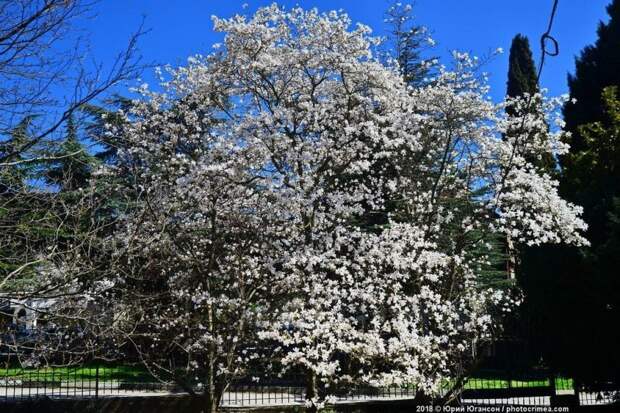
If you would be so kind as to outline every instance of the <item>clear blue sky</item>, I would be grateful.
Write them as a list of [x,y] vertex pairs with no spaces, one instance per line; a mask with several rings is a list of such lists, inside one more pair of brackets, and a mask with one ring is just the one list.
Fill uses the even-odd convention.
[[[80,23],[91,35],[93,57],[104,62],[112,60],[115,53],[123,48],[130,33],[138,27],[144,15],[145,27],[151,31],[143,37],[139,47],[145,60],[165,64],[183,64],[188,56],[198,53],[207,54],[212,44],[220,41],[221,37],[212,31],[211,14],[226,17],[239,12],[250,13],[258,7],[273,3],[269,0],[103,0],[95,6],[96,17]],[[488,64],[484,71],[489,72],[493,99],[500,99],[505,93],[508,53],[511,39],[517,32],[529,36],[537,62],[539,58],[539,37],[545,31],[553,0],[416,0],[414,8],[418,23],[430,28],[437,43],[436,54],[441,57],[456,49],[481,56],[501,46],[506,52]],[[574,58],[582,48],[596,40],[596,28],[600,20],[606,20],[605,6],[608,0],[560,0],[553,33],[560,45],[560,56],[548,58],[541,81],[542,86],[548,88],[552,95],[567,93],[566,76],[574,67]],[[384,34],[383,13],[390,1],[383,0],[282,0],[278,4],[290,7],[298,4],[305,8],[316,7],[324,11],[343,8],[354,21],[369,25],[378,36]],[[150,81],[153,77],[146,72],[143,79]],[[250,6],[245,10],[241,10],[244,2]]]

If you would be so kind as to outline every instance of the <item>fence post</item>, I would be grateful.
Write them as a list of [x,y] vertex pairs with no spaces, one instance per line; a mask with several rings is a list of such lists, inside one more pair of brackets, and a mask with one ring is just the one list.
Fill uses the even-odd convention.
[[549,376],[550,395],[554,397],[556,396],[556,378],[554,373],[552,372]]
[[[579,398],[579,386],[574,379],[573,384],[574,390],[574,394],[557,394],[555,387],[556,378],[554,373],[553,377],[550,377],[550,381],[554,387],[552,394],[551,401],[551,407],[566,407],[572,411],[580,405]],[[561,381],[564,383],[566,381]]]
[[575,399],[575,403],[576,407],[579,407],[580,405],[580,389],[581,385],[578,379],[574,377],[573,378],[573,384]]
[[96,380],[95,385],[96,383],[95,394],[95,400],[98,400],[99,394],[99,366],[97,363],[96,368]]

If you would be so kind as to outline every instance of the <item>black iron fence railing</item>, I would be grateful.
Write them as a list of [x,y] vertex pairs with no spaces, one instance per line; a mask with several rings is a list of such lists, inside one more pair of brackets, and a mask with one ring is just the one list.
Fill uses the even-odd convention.
[[[130,365],[107,366],[103,365],[26,369],[8,367],[0,370],[0,402],[45,397],[55,399],[69,398],[74,399],[93,399],[124,396],[153,396],[185,392],[180,387],[158,381],[138,366]],[[608,385],[597,389],[576,387],[571,379],[559,377],[549,377],[540,371],[528,374],[509,375],[497,370],[481,371],[466,381],[457,400],[463,404],[488,405],[516,405],[543,406],[572,404],[595,405],[615,403],[620,399],[620,386]],[[297,405],[305,403],[305,387],[301,376],[292,380],[254,381],[242,380],[229,386],[224,393],[221,401],[224,406],[248,406]],[[335,402],[413,399],[416,390],[411,386],[402,386],[381,388],[340,386],[329,391]],[[446,382],[446,393],[451,386],[451,382]]]

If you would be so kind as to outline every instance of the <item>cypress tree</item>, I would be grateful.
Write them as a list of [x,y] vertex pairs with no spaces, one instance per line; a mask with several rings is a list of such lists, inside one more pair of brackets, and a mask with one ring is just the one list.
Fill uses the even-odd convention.
[[[539,338],[536,333],[541,328],[539,314],[544,311],[545,303],[543,297],[539,294],[542,282],[545,275],[538,272],[536,267],[533,268],[530,264],[537,261],[539,256],[544,254],[546,247],[532,247],[520,246],[520,252],[515,251],[516,247],[508,237],[507,242],[509,274],[515,271],[518,284],[524,294],[524,301],[516,318],[508,318],[507,325],[508,333],[526,344],[530,354],[525,353],[525,360],[518,361],[527,363],[537,358],[541,351],[538,347]],[[536,67],[528,38],[521,34],[517,34],[512,41],[509,56],[509,65],[506,95],[511,98],[521,98],[537,94],[539,90]],[[542,169],[547,173],[553,173],[555,165],[553,157],[549,155],[541,159],[528,159],[535,165]],[[540,102],[537,98],[530,102],[529,112],[539,111]],[[506,111],[509,116],[519,117],[525,114],[509,106]],[[514,131],[515,135],[521,131]],[[510,135],[511,131],[506,134]]]
[[509,56],[509,65],[507,87],[507,96],[512,97],[520,97],[526,94],[534,94],[538,92],[538,88],[536,70],[528,38],[521,34],[517,34],[512,41]]
[[[512,41],[509,57],[509,65],[507,87],[507,96],[513,98],[521,98],[528,96],[536,95],[539,91],[536,68],[528,38],[521,34],[517,34]],[[554,158],[551,154],[546,154],[540,159],[527,159],[534,165],[543,170],[547,174],[554,175],[556,171],[556,162]],[[540,112],[540,116],[544,116],[540,111],[540,100],[537,98],[531,100],[528,111],[532,113]],[[516,109],[509,106],[506,110],[509,116],[520,116],[524,114],[517,113]]]
[[[517,34],[512,41],[509,54],[509,65],[506,95],[511,98],[521,98],[534,95],[539,92],[535,65],[528,38],[521,34]],[[516,248],[509,236],[506,240],[508,259],[508,272],[509,278],[513,278],[517,265]],[[508,106],[506,110],[507,114],[512,117],[518,117],[526,114],[524,113],[519,113],[515,107]],[[539,103],[538,101],[531,101],[529,112],[536,111]],[[521,132],[508,130],[507,135],[518,134]],[[531,250],[530,247],[525,250]]]
[[[571,101],[566,104],[564,111],[567,130],[572,134],[568,140],[571,146],[570,154],[562,157],[561,162],[564,171],[561,187],[564,196],[583,206],[585,210],[586,219],[589,225],[588,238],[594,245],[604,242],[607,238],[606,232],[607,218],[606,213],[611,207],[613,198],[620,192],[619,175],[613,176],[582,174],[583,163],[578,161],[584,152],[592,151],[597,142],[589,142],[584,134],[584,125],[600,122],[608,122],[608,110],[609,98],[605,99],[602,94],[605,88],[611,86],[620,86],[620,0],[615,0],[606,8],[611,20],[607,24],[601,23],[598,29],[598,38],[594,45],[586,47],[576,61],[575,74],[568,77]],[[592,162],[609,162],[609,160],[592,158]],[[599,145],[604,145],[604,141],[599,141]]]

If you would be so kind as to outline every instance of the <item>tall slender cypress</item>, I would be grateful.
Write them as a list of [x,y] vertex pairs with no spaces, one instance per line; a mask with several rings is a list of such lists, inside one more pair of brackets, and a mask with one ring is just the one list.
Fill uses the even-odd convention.
[[509,57],[509,65],[507,87],[507,95],[510,97],[520,97],[526,94],[533,94],[538,92],[538,88],[535,64],[533,58],[528,38],[521,34],[517,34],[512,41]]
[[[524,299],[517,318],[511,320],[514,324],[510,325],[510,333],[514,335],[526,345],[527,351],[522,353],[531,363],[540,358],[544,352],[540,345],[542,339],[541,332],[545,330],[546,319],[540,315],[546,313],[549,301],[547,296],[548,272],[542,273],[538,264],[542,257],[547,256],[550,246],[537,246],[531,247],[520,245],[518,253],[513,250],[517,248],[508,237],[509,273],[511,267],[515,268],[517,282],[524,294]],[[512,41],[509,57],[509,65],[507,87],[507,95],[512,98],[523,98],[537,94],[539,90],[536,67],[528,38],[521,34],[517,34]],[[550,175],[556,175],[556,162],[552,154],[547,154],[541,158],[528,159],[529,162]],[[529,99],[530,104],[526,110],[530,113],[538,113],[543,116],[540,106],[540,98]],[[521,116],[525,113],[518,113],[513,107],[507,107],[508,116]],[[517,135],[521,131],[514,131]]]

